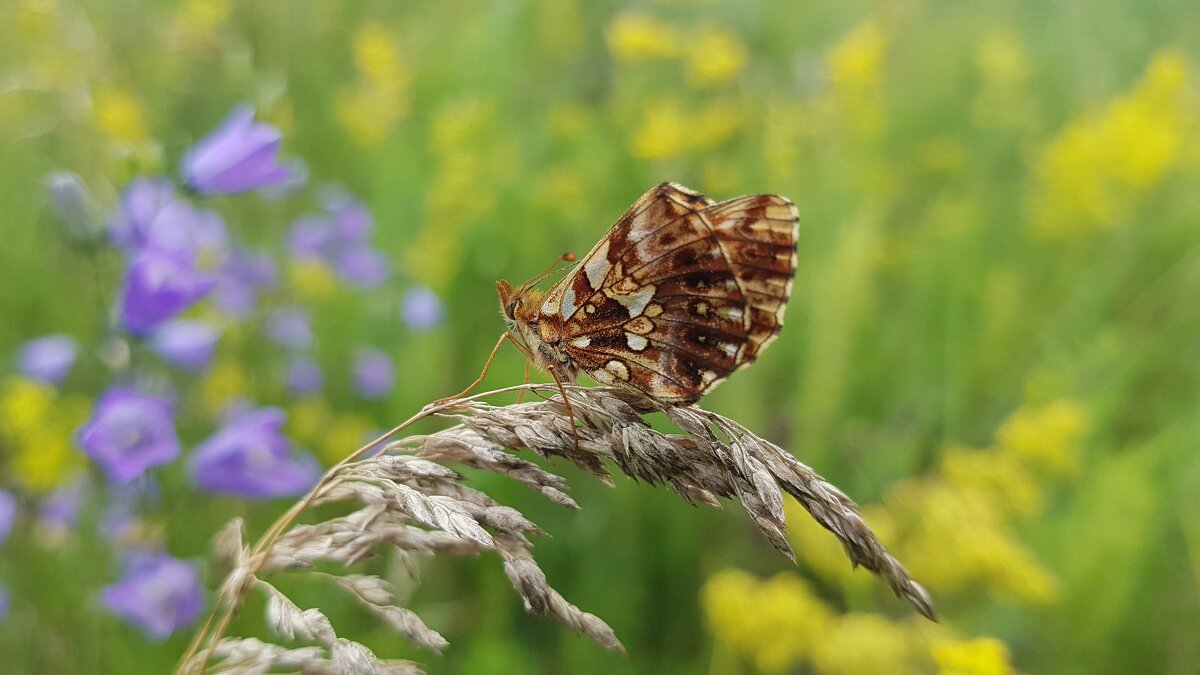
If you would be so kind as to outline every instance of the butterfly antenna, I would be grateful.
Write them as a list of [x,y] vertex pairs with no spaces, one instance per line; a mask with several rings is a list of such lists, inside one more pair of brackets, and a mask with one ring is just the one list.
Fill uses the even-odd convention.
[[564,262],[568,263],[576,261],[576,256],[571,252],[566,252],[557,258],[549,268],[529,281],[524,286],[527,288],[532,287],[545,278],[555,272],[559,265]]

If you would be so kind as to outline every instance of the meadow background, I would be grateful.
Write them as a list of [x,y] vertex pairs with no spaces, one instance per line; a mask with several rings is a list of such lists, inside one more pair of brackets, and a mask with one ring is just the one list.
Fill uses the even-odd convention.
[[[786,327],[774,348],[703,401],[791,451],[863,504],[867,520],[936,600],[943,623],[925,623],[865,571],[851,571],[835,540],[790,510],[798,567],[778,556],[739,511],[691,507],[666,491],[620,478],[613,490],[563,466],[583,511],[569,512],[499,477],[477,476],[479,487],[528,514],[550,534],[535,550],[552,583],[571,601],[608,621],[630,652],[621,657],[523,610],[494,558],[426,560],[409,604],[452,643],[441,657],[409,646],[336,591],[299,583],[297,592],[381,655],[416,659],[433,672],[1187,673],[1200,661],[1200,82],[1200,6],[1192,2],[692,2],[474,1],[446,3],[13,0],[0,6],[0,420],[1,530],[0,658],[7,673],[164,672],[183,651],[192,623],[158,640],[101,601],[137,551],[171,555],[216,583],[206,559],[212,534],[236,514],[255,536],[290,502],[202,488],[188,457],[218,428],[231,401],[281,408],[295,455],[332,463],[366,437],[471,382],[500,330],[493,281],[531,278],[566,249],[582,254],[647,187],[669,179],[721,198],[766,191],[790,196],[801,212],[800,263]],[[220,215],[237,250],[256,251],[267,267],[250,310],[232,312],[205,298],[184,315],[219,333],[214,355],[180,369],[115,320],[126,262],[103,230],[134,178],[178,175],[182,155],[242,103],[283,133],[282,158],[304,162],[304,186],[192,201]],[[180,457],[116,483],[80,450],[75,434],[114,382],[168,396]],[[367,278],[295,249],[295,220],[330,210],[331,184],[360,201],[375,218],[369,246],[389,262]],[[50,385],[19,360],[29,339],[65,333],[78,345],[72,368]],[[522,360],[511,350],[496,360],[489,383],[519,383]],[[258,601],[235,624],[244,634],[264,634]],[[403,582],[404,572],[382,558],[369,568]]]

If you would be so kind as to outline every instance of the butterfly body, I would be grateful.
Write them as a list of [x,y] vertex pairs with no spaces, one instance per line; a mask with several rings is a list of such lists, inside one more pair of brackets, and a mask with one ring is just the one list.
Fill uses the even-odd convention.
[[522,341],[535,365],[571,382],[583,371],[600,383],[635,390],[665,405],[687,405],[697,400],[733,372],[751,363],[780,331],[796,268],[797,213],[792,202],[774,195],[749,196],[718,203],[674,183],[662,183],[644,194],[576,266],[544,295],[527,284],[515,289],[504,280],[496,284],[509,331]]

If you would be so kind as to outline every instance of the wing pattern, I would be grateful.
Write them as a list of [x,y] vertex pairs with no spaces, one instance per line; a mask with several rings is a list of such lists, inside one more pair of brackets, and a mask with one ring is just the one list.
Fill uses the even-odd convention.
[[796,268],[797,211],[789,200],[775,195],[746,196],[716,204],[697,192],[666,182],[650,190],[627,211],[588,255],[546,295],[540,313],[561,322],[561,343],[574,364],[601,383],[630,386],[663,403],[675,405],[693,403],[735,371],[752,363],[780,331]]

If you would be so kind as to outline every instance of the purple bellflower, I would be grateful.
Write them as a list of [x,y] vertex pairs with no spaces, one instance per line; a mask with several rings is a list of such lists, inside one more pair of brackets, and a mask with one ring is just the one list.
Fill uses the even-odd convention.
[[221,266],[213,296],[214,304],[229,315],[239,319],[244,319],[253,311],[257,303],[259,291],[274,286],[277,276],[275,264],[269,256],[263,253],[245,250],[232,250]]
[[170,462],[179,455],[180,446],[175,430],[168,401],[162,397],[147,395],[123,387],[112,387],[101,396],[92,412],[92,416],[78,432],[77,439],[83,450],[103,467],[110,480],[119,483],[127,482],[142,475],[149,467]]
[[39,509],[38,526],[42,533],[53,539],[63,539],[76,524],[79,512],[89,487],[88,483],[81,475],[57,488],[43,499]]
[[213,357],[220,332],[217,328],[203,321],[189,320],[174,320],[161,325],[149,337],[149,346],[153,351],[180,369],[197,371],[205,369]]
[[300,494],[311,488],[320,476],[321,470],[315,459],[308,455],[294,456],[292,444],[282,433],[285,414],[277,408],[258,408],[241,412],[196,448],[190,462],[194,482],[201,487],[215,492],[239,495],[250,498],[272,498]]
[[391,357],[381,350],[374,348],[362,348],[355,353],[353,369],[353,379],[356,391],[362,398],[381,398],[386,396],[393,390],[395,382],[394,366]]
[[375,223],[366,206],[343,191],[335,189],[329,191],[324,198],[324,213],[320,215],[308,215],[300,217],[294,222],[290,236],[289,248],[294,256],[304,258],[316,258],[331,266],[343,281],[360,288],[373,288],[384,284],[391,275],[391,266],[386,256],[371,247],[369,241]]
[[402,301],[402,313],[403,319],[410,329],[420,332],[427,331],[440,323],[443,316],[443,308],[438,296],[429,288],[422,286],[415,286],[406,292]]
[[267,329],[268,337],[282,347],[293,350],[307,350],[313,345],[313,334],[308,315],[306,311],[298,307],[292,307],[274,311],[269,318]]
[[156,640],[163,640],[177,630],[190,624],[199,616],[204,600],[199,574],[195,566],[165,554],[133,554],[127,559],[123,576],[118,582],[104,589],[101,600],[104,607],[114,614],[137,626],[149,637]]
[[18,357],[18,368],[21,373],[30,378],[50,384],[58,385],[70,373],[78,353],[78,342],[71,336],[64,334],[54,334],[35,339],[25,343],[20,350]]
[[305,395],[318,392],[323,384],[323,374],[318,364],[309,358],[303,357],[294,357],[288,364],[286,376],[286,387],[292,393],[298,395]]
[[131,333],[138,336],[145,336],[163,323],[175,317],[212,290],[216,282],[212,275],[196,268],[194,256],[186,253],[149,249],[145,249],[129,264],[122,294],[120,312],[122,325]]
[[185,184],[191,189],[202,194],[233,194],[286,182],[290,174],[289,170],[279,162],[277,154],[281,143],[281,132],[271,125],[254,122],[254,110],[247,106],[238,106],[218,128],[199,141],[183,158],[182,171]]

